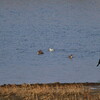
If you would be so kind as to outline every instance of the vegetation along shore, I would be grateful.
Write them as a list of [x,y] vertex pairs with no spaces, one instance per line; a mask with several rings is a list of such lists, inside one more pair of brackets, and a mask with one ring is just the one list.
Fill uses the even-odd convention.
[[100,83],[62,83],[56,82],[56,83],[40,84],[5,84],[0,86],[0,100],[100,100]]

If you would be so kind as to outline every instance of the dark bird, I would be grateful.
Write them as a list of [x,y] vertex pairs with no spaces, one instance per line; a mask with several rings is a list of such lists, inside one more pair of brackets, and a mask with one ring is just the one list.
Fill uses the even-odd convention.
[[42,50],[40,50],[36,53],[39,55],[44,54]]
[[98,67],[100,63],[100,58],[97,65]]

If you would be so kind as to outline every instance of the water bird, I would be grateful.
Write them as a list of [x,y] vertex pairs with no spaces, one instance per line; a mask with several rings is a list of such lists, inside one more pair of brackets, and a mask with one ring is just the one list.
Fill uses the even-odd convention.
[[36,53],[39,55],[43,54],[45,53],[41,50],[40,50]]
[[69,59],[72,59],[73,57],[72,53],[71,55],[68,56]]
[[97,65],[98,67],[100,63],[100,58]]
[[53,48],[49,48],[48,51],[52,52],[55,51]]

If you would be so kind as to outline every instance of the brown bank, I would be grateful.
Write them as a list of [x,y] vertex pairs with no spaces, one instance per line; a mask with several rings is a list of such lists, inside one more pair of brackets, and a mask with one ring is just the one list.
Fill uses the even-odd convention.
[[10,85],[11,84],[5,85],[1,85],[0,88],[0,100],[100,100],[100,83],[52,83],[48,84],[24,84],[18,85],[14,84]]

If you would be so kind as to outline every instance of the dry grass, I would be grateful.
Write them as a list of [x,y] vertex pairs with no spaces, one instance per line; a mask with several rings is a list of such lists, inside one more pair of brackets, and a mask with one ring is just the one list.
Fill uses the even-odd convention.
[[96,84],[98,83],[74,83],[70,84],[62,83],[64,84],[57,83],[54,83],[50,84],[24,84],[18,85],[14,84],[10,85],[1,85],[0,88],[0,100],[100,100],[100,90],[99,88],[94,90],[95,89],[91,89],[91,87],[100,86],[100,83]]

